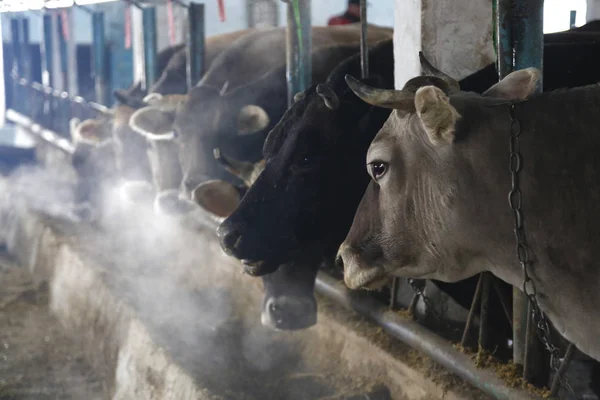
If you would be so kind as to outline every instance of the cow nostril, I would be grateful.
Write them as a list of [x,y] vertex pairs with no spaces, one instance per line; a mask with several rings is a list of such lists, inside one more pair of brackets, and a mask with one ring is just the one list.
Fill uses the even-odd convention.
[[341,254],[338,253],[336,256],[335,261],[335,266],[340,269],[343,269],[343,260]]
[[219,236],[222,248],[226,251],[234,251],[236,248],[238,243],[241,236],[238,230],[234,229],[229,229],[220,227],[217,232],[218,236]]

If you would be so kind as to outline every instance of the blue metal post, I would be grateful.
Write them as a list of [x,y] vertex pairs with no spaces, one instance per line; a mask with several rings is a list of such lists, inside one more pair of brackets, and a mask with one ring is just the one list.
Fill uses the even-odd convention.
[[56,17],[57,25],[56,30],[58,35],[59,41],[60,67],[60,72],[63,78],[63,90],[67,87],[68,77],[68,62],[67,58],[68,56],[67,47],[67,43],[63,33],[63,19],[59,16]]
[[156,23],[156,12],[154,7],[146,7],[142,10],[143,26],[144,61],[145,63],[145,88],[147,89],[157,80],[156,71],[157,40]]
[[104,21],[104,14],[101,12],[95,12],[92,14],[93,44],[93,50],[94,72],[95,85],[96,101],[101,104],[107,105],[106,91],[107,77],[105,40]]
[[26,18],[21,18],[21,42],[22,62],[22,66],[23,70],[22,75],[27,81],[31,83],[32,79],[32,71],[31,56],[30,41],[29,20]]
[[187,70],[188,88],[192,88],[201,78],[205,70],[205,11],[204,4],[194,3],[190,3],[188,10],[188,23],[189,23],[187,39]]
[[[529,67],[533,67],[542,71],[543,67],[543,48],[544,44],[543,29],[543,0],[514,0],[513,21],[514,49],[514,68],[517,70]],[[543,83],[541,79],[536,92],[542,92]]]
[[511,9],[511,0],[495,0],[496,10],[495,20],[497,57],[497,69],[500,80],[513,71],[513,47],[512,32]]
[[52,16],[46,13],[43,17],[43,40],[41,48],[42,54],[41,60],[42,64],[42,84],[46,86],[51,86],[53,69],[53,51],[52,40],[53,36],[52,23]]
[[20,22],[18,18],[12,18],[11,21],[12,57],[12,73],[13,77],[18,76],[22,73],[21,66],[21,53]]
[[312,68],[311,49],[312,45],[311,14],[311,0],[289,0],[287,7],[287,22],[286,33],[287,45],[286,50],[288,93],[288,105],[292,105],[295,94],[303,91],[311,84]]
[[11,18],[11,36],[12,58],[11,81],[12,82],[11,89],[12,93],[11,93],[9,106],[17,111],[20,111],[19,106],[21,102],[19,98],[19,93],[21,92],[18,81],[22,72],[21,62],[20,23],[19,18]]

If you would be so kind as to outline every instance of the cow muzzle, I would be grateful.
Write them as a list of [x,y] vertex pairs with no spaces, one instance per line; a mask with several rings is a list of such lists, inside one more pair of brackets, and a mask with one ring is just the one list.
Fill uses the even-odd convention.
[[261,315],[261,321],[262,325],[278,330],[298,330],[308,328],[316,324],[317,320],[317,304],[314,296],[299,297],[281,296],[268,298],[264,305]]
[[354,289],[364,288],[374,290],[380,288],[386,284],[390,279],[386,274],[383,268],[376,266],[371,266],[367,264],[359,252],[344,243],[340,248],[336,257],[336,265],[342,264],[344,271],[344,281],[347,287]]

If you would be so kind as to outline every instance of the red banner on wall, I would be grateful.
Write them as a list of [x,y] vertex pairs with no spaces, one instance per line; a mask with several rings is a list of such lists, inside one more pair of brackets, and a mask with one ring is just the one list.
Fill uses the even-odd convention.
[[167,10],[168,26],[170,45],[173,46],[176,44],[175,26],[174,15],[173,4],[173,0],[168,0],[167,3]]
[[218,0],[218,4],[219,16],[221,22],[224,22],[225,20],[225,13],[224,0]]
[[132,36],[131,21],[131,5],[127,5],[125,8],[125,19],[124,23],[125,37],[124,45],[125,49],[130,49],[132,45],[132,39],[131,34]]

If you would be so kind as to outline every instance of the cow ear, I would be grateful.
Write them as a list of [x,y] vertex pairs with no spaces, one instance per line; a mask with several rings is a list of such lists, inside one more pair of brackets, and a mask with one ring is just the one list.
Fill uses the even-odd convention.
[[540,71],[534,68],[528,68],[512,72],[499,82],[483,93],[483,96],[488,97],[510,100],[523,100],[530,96],[536,88],[541,76]]
[[[88,119],[76,124],[76,125],[71,133],[74,142],[81,142],[83,141],[95,144],[102,142],[104,140],[108,139],[108,135],[104,127],[103,121],[101,121],[94,119]],[[71,123],[73,124],[76,122],[72,120]]]
[[425,86],[418,89],[415,95],[415,105],[416,111],[427,134],[432,144],[436,145],[452,143],[454,139],[455,125],[460,116],[454,107],[450,104],[448,96],[441,90],[434,86]]
[[270,124],[270,119],[266,111],[262,107],[255,105],[247,105],[242,108],[238,116],[238,135],[246,135],[256,133],[265,129]]
[[236,209],[240,201],[240,194],[238,189],[233,185],[227,182],[220,180],[210,180],[202,183],[193,191],[193,197],[197,204],[201,206],[206,211],[219,217],[226,218]]
[[132,114],[129,123],[131,129],[150,140],[172,140],[175,136],[173,129],[173,125],[175,120],[175,111],[166,111],[154,106],[149,106],[138,110]]

